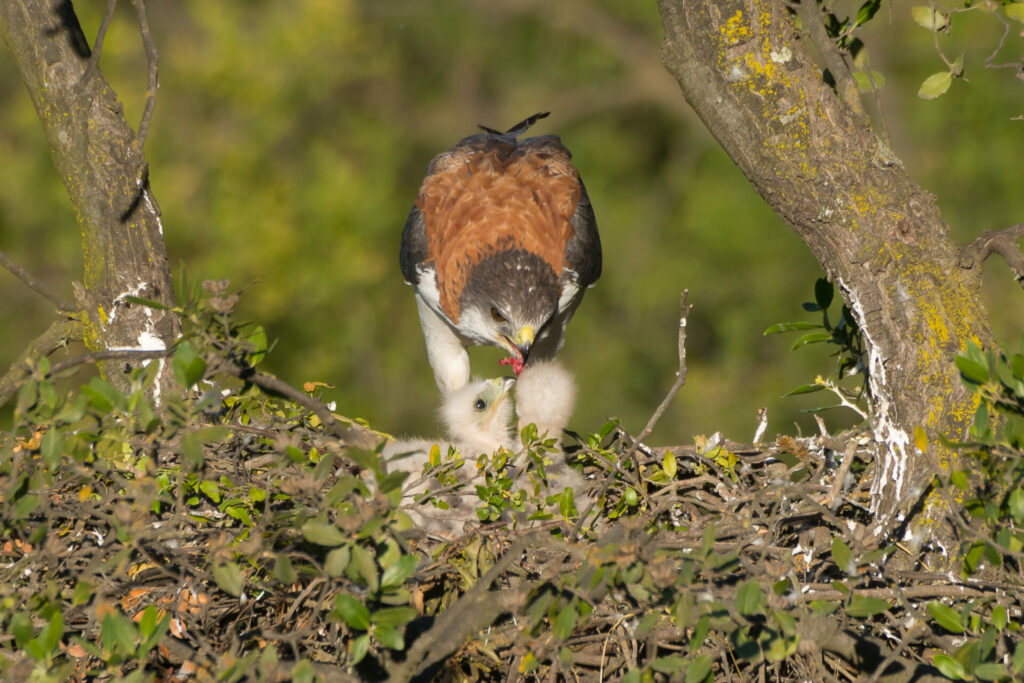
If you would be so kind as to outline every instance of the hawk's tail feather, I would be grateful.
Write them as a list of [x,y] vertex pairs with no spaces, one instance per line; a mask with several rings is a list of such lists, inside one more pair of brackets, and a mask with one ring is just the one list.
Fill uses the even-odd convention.
[[493,129],[483,125],[478,125],[479,128],[485,132],[492,135],[517,137],[531,127],[535,122],[548,116],[551,112],[541,112],[533,115],[518,123],[503,133],[501,131]]

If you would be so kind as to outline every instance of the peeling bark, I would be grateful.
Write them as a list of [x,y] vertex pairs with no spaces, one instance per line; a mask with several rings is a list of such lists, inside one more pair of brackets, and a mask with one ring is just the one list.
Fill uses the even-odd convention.
[[[124,119],[121,104],[98,68],[89,69],[90,49],[69,0],[5,0],[0,3],[0,34],[15,58],[49,142],[54,162],[76,211],[82,235],[85,269],[82,285],[75,284],[76,301],[86,343],[91,350],[167,348],[178,335],[177,318],[162,311],[127,303],[125,296],[137,296],[173,306],[174,296],[163,240],[159,212],[148,183],[146,165],[134,134]],[[104,372],[113,382],[123,385],[120,366],[107,365]],[[161,374],[160,384],[170,380],[169,364]]]
[[[949,468],[955,455],[940,446],[934,436],[962,437],[973,416],[975,403],[961,382],[952,358],[971,341],[987,347],[992,341],[986,312],[979,298],[980,270],[960,267],[960,247],[953,241],[932,196],[913,182],[891,150],[875,135],[861,108],[844,103],[822,79],[823,69],[812,59],[785,3],[780,0],[658,0],[666,33],[662,59],[680,84],[683,95],[768,204],[803,239],[844,297],[865,336],[872,405],[871,422],[878,451],[872,503],[879,521],[874,533],[884,536],[907,519],[927,488],[936,464]],[[949,501],[929,495],[913,525],[915,539],[924,541]],[[924,454],[914,436],[919,427],[930,437]]]

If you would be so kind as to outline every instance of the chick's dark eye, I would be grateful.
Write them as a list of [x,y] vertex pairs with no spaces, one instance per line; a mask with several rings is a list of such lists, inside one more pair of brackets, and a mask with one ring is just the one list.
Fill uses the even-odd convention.
[[493,321],[500,324],[506,322],[506,319],[493,305],[490,309],[490,315]]
[[486,407],[486,402],[482,399],[477,399],[474,405],[476,411],[483,411]]

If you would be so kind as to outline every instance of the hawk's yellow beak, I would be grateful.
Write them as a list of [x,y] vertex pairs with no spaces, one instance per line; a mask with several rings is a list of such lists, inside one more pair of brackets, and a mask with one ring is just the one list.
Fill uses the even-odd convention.
[[527,325],[520,328],[520,329],[512,340],[515,345],[521,349],[526,347],[527,349],[532,345],[535,335],[534,330],[531,326]]

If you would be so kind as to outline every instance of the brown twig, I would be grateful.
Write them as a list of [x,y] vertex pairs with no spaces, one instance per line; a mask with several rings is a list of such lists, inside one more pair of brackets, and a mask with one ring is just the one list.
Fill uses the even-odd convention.
[[150,123],[155,106],[156,92],[158,85],[158,74],[159,56],[150,32],[144,0],[131,0],[135,6],[142,39],[147,58],[147,80],[146,103],[138,129],[135,143],[137,147],[137,151],[140,155],[148,135]]
[[987,231],[967,245],[962,247],[960,264],[963,269],[978,268],[990,256],[994,253],[1000,254],[1012,271],[1017,282],[1024,288],[1024,253],[1021,249],[1018,242],[1024,235],[1024,223],[1019,223],[1002,230]]
[[107,0],[106,9],[95,39],[91,55],[87,66],[79,80],[79,85],[84,85],[94,74],[97,68],[106,34],[112,22],[115,9],[117,4],[117,0]]
[[843,57],[832,38],[828,34],[821,17],[821,11],[816,0],[800,0],[799,15],[810,38],[835,81],[837,91],[841,99],[861,118],[867,119],[856,83]]
[[68,313],[76,311],[76,307],[55,293],[12,260],[6,253],[0,251],[0,264],[6,269],[23,282],[31,289],[41,295],[55,305],[58,311]]
[[278,394],[312,411],[330,433],[344,441],[348,445],[367,450],[374,448],[382,439],[366,428],[346,425],[332,414],[324,404],[300,391],[281,379],[229,362],[217,366],[216,371],[221,371],[252,383],[264,389]]

